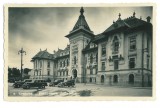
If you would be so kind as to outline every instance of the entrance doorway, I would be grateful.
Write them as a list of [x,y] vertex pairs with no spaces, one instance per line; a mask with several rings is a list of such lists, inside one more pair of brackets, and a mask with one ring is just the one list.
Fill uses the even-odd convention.
[[75,68],[73,71],[73,78],[75,79],[77,76],[77,70]]
[[101,78],[101,83],[104,83],[104,75],[102,75]]
[[116,75],[114,75],[113,80],[114,83],[117,83],[118,81],[118,76]]
[[134,76],[135,75],[131,74],[129,76],[129,83],[132,84],[134,83]]

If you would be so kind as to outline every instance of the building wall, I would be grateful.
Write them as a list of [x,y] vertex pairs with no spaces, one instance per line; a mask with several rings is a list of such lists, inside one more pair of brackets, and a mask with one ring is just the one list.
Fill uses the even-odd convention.
[[[33,70],[34,74],[34,78],[42,78],[47,80],[49,78],[51,80],[53,80],[54,70],[53,71],[54,62],[52,60],[40,59],[42,60],[36,59],[35,59],[33,63],[34,65],[34,69]],[[50,62],[50,67],[47,66],[47,63]]]
[[[83,50],[90,40],[91,39],[82,33],[78,33],[80,34],[77,34],[73,36],[69,39],[70,43],[70,71],[71,69],[70,74],[70,75],[73,79],[74,78],[74,74],[73,76],[75,69],[77,72],[76,82],[83,82],[84,68],[86,66],[82,65],[84,64],[84,55],[82,54],[82,50]],[[74,64],[74,57],[76,57],[76,64]]]
[[[58,59],[57,66],[57,75],[56,73],[57,76],[56,77],[57,79],[61,79],[65,80],[69,79],[69,70],[70,72],[69,68],[70,60],[69,62],[69,57],[65,57],[67,58],[62,58]],[[67,63],[67,59],[68,61],[68,66]],[[64,64],[65,61],[65,66]],[[62,67],[61,65],[62,62]]]
[[[135,31],[137,32],[126,34],[125,34],[122,32],[118,33],[108,36],[108,40],[99,43],[98,46],[98,65],[97,84],[102,84],[102,82],[104,82],[104,84],[111,85],[125,85],[130,86],[128,85],[137,86],[141,86],[142,84],[142,78],[144,81],[144,86],[147,86],[149,81],[151,77],[151,56],[149,57],[149,65],[147,65],[147,57],[148,54],[151,55],[151,52],[147,52],[144,50],[143,49],[147,48],[147,32],[141,31]],[[113,53],[112,50],[112,43],[115,35],[116,37],[117,35],[120,44],[119,49],[120,50],[116,53]],[[134,51],[130,51],[130,38],[133,36],[137,37],[136,38],[136,48]],[[130,58],[135,58],[135,65],[134,70],[130,69],[129,66],[129,62]],[[119,61],[117,70],[114,69],[114,61],[113,56],[116,56],[114,55],[118,55],[118,59]],[[129,81],[129,75],[132,74],[134,75],[134,84],[130,84]],[[103,45],[106,44],[106,56],[102,56],[102,45]],[[118,81],[117,83],[113,83],[113,79],[114,75],[117,75],[118,77]],[[102,62],[105,62],[105,70],[102,70]],[[151,50],[151,42],[152,41],[148,42],[149,50]],[[120,54],[121,56],[124,59],[120,59]],[[110,58],[113,60],[109,61],[109,59]],[[144,69],[142,71],[142,65]],[[104,81],[102,81],[100,80],[104,79]],[[143,60],[142,62],[142,58],[143,56]]]
[[[98,71],[98,61],[97,63],[98,59],[99,58],[95,58],[97,57],[97,52],[98,54],[97,50],[93,51],[89,51],[89,52],[85,54],[85,60],[84,58],[85,62],[85,63],[86,77],[85,75],[86,80],[85,83],[96,83],[96,78]],[[91,60],[90,56],[91,58],[91,54],[93,58],[91,63],[90,59]]]

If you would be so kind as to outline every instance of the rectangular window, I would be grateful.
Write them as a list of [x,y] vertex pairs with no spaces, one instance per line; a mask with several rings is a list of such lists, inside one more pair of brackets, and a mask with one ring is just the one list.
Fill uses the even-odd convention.
[[66,71],[66,75],[68,76],[68,71]]
[[130,58],[129,63],[129,68],[132,69],[130,68],[135,68],[135,58]]
[[69,64],[69,60],[67,58],[67,67]]
[[147,58],[147,69],[149,69],[149,58]]
[[50,75],[50,71],[48,69],[47,74],[49,77]]
[[136,48],[136,37],[134,36],[135,37],[131,37],[130,40],[130,50],[135,50]]
[[74,63],[75,65],[77,61],[75,60],[77,59],[75,55],[74,58]]
[[91,67],[90,71],[90,75],[94,74],[93,73],[93,69]]
[[118,60],[114,60],[114,70],[117,70],[119,67],[119,61]]
[[42,61],[40,61],[40,68],[42,68]]
[[102,71],[106,70],[105,69],[105,62],[102,62]]
[[90,58],[90,63],[93,63],[93,55],[91,53]]
[[38,75],[41,75],[41,71],[40,69],[40,74]]
[[102,45],[102,55],[106,55],[106,45]]
[[60,62],[60,67],[62,67],[62,62]]
[[63,67],[67,66],[66,65],[65,61],[63,61]]
[[50,68],[50,62],[48,60],[47,64],[47,68]]

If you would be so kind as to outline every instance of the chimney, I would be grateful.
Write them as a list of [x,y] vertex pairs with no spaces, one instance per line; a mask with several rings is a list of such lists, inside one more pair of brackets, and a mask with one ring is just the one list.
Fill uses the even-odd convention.
[[151,17],[149,16],[146,18],[148,23],[150,23],[150,21]]

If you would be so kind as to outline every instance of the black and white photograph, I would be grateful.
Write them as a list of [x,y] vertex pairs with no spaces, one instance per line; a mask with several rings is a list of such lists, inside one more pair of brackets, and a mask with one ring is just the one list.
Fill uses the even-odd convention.
[[119,4],[119,6],[105,6],[83,5],[73,6],[67,5],[50,6],[44,5],[40,6],[28,5],[23,6],[13,5],[4,7],[7,14],[5,18],[8,26],[5,44],[6,51],[5,52],[7,58],[5,62],[5,75],[7,98],[17,98],[22,97],[27,99],[29,97],[48,97],[56,100],[57,97],[72,98],[92,98],[96,100],[96,97],[105,98],[113,97],[113,101],[115,97],[127,98],[129,97],[134,98],[140,97],[145,99],[154,97],[154,84],[153,57],[154,53],[153,48],[154,44],[153,41],[154,37],[153,33],[154,19],[153,13],[154,5],[132,5],[123,5]]

